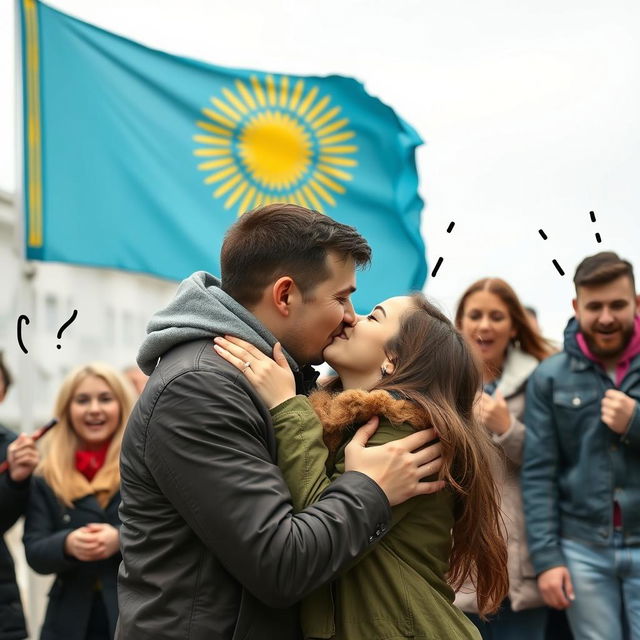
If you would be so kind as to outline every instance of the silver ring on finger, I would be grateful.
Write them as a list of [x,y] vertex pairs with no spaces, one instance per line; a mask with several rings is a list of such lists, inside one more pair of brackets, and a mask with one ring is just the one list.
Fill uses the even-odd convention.
[[251,368],[251,362],[249,361],[245,361],[243,364],[242,369],[242,373],[246,372],[247,369]]

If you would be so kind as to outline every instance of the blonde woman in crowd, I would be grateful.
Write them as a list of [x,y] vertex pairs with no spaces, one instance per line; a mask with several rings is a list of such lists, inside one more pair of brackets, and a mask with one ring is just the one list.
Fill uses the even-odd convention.
[[508,537],[509,593],[497,615],[488,621],[482,621],[477,615],[476,593],[468,584],[457,593],[456,602],[478,627],[485,640],[544,640],[547,610],[537,588],[536,577],[530,561],[527,547],[520,481],[520,471],[525,429],[523,422],[526,382],[540,361],[552,353],[552,346],[534,330],[518,297],[509,284],[499,278],[484,278],[470,285],[463,294],[458,305],[455,318],[456,325],[476,354],[483,368],[483,391],[475,405],[476,416],[486,427],[504,454],[506,469],[499,474],[503,509]]
[[122,436],[133,401],[130,385],[117,371],[105,364],[95,363],[77,368],[66,377],[59,391],[55,405],[55,414],[60,422],[46,438],[43,458],[36,470],[25,522],[24,543],[28,563],[39,574],[57,574],[51,590],[45,619],[40,636],[41,640],[110,640],[113,636],[118,615],[116,591],[117,572],[120,560],[118,507],[120,500],[119,454]]

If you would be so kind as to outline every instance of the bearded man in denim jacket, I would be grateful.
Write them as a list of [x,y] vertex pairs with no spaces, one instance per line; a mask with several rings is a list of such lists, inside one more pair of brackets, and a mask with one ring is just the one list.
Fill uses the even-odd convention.
[[541,593],[549,606],[566,610],[574,636],[583,640],[620,640],[627,629],[633,639],[640,638],[640,409],[640,321],[632,265],[612,252],[601,252],[582,261],[575,273],[576,299],[572,300],[575,313],[565,332],[564,351],[545,360],[529,379],[525,421],[527,425],[522,480],[529,546]]

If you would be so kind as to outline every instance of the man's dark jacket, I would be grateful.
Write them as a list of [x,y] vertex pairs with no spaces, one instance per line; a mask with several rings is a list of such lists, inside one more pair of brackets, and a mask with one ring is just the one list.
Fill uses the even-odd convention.
[[[294,515],[288,489],[278,468],[274,435],[269,412],[243,374],[214,353],[212,336],[229,333],[246,339],[270,355],[275,340],[254,316],[221,291],[217,280],[201,271],[182,283],[173,302],[151,320],[138,360],[144,370],[153,372],[129,420],[122,447],[121,468],[122,477],[121,538],[123,557],[119,578],[120,618],[116,638],[120,640],[290,640],[300,638],[296,602],[335,575],[384,533],[390,518],[389,503],[377,484],[357,472],[346,473],[324,493],[318,503]],[[302,374],[291,360],[302,392]]]
[[[16,579],[13,561],[3,537],[0,543],[0,640],[21,640],[27,637],[26,627]],[[25,510],[29,494],[30,479],[20,483],[16,483],[11,480],[8,471],[0,476],[0,530],[3,536],[15,523]],[[17,437],[14,433],[0,425],[0,462],[6,460],[8,445]]]

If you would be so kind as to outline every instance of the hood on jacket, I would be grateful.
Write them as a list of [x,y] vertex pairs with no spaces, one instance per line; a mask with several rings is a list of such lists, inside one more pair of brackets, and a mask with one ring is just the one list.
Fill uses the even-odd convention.
[[577,334],[580,329],[577,319],[576,320],[575,316],[570,318],[564,331],[564,342],[563,346],[564,350],[568,355],[582,359],[587,359],[585,355],[582,351],[577,341]]
[[[220,279],[206,272],[200,270],[181,282],[174,297],[165,308],[154,314],[147,326],[147,335],[138,351],[137,362],[143,372],[149,375],[153,372],[160,357],[170,349],[182,343],[205,338],[212,338],[227,334],[246,340],[271,357],[277,340],[260,322],[254,315],[222,290]],[[299,368],[296,362],[283,350],[293,371],[297,372]]]
[[498,383],[497,388],[505,398],[509,398],[522,390],[528,379],[539,363],[538,359],[531,355],[514,346],[510,346],[505,357],[502,374]]
[[[640,315],[637,315],[634,320],[634,329],[631,338],[616,363],[615,370],[616,386],[620,385],[626,374],[629,370],[633,359],[640,354]],[[582,332],[578,330],[576,334],[576,342],[583,355],[590,360],[604,367],[599,357],[592,352],[589,347],[586,338]]]
[[[570,355],[578,357],[587,358],[587,356],[583,351],[578,343],[577,336],[580,331],[580,326],[575,316],[570,318],[564,331],[564,350]],[[640,315],[636,315],[634,322],[634,332],[630,341],[621,357],[623,359],[630,357],[631,352],[636,352],[640,343]]]

